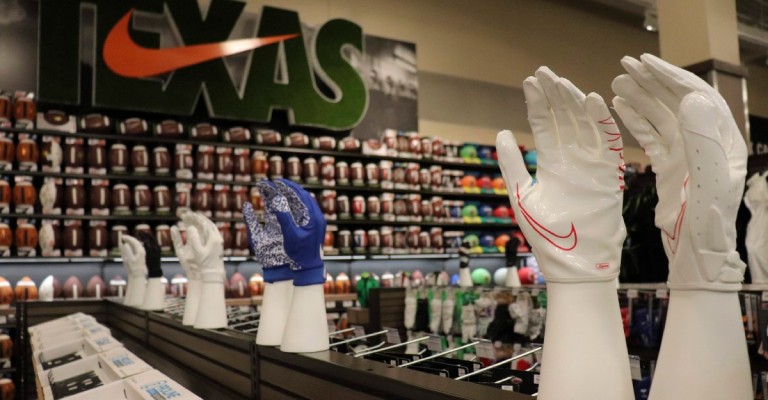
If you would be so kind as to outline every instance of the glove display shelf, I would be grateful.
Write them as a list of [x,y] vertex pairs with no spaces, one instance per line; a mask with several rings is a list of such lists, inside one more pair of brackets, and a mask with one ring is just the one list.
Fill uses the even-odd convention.
[[[282,352],[276,348],[255,345],[255,336],[227,329],[217,330],[196,330],[185,326],[167,314],[142,311],[123,306],[119,301],[97,300],[38,302],[32,301],[20,303],[18,310],[20,328],[26,331],[27,326],[79,311],[91,314],[111,329],[113,335],[131,351],[152,366],[205,399],[229,400],[258,399],[397,399],[416,398],[428,400],[488,399],[525,400],[533,397],[466,382],[431,375],[403,368],[392,368],[384,364],[332,351],[303,354],[291,354]],[[20,399],[29,399],[35,385],[28,376],[22,375]],[[25,369],[29,364],[28,343],[23,341],[19,345],[27,349]]]

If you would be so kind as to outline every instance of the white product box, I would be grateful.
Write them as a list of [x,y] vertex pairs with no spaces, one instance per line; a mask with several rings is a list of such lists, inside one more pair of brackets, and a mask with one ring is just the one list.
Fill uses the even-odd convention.
[[[145,372],[152,370],[152,367],[125,348],[120,347],[64,365],[45,371],[37,376],[42,390],[43,399],[58,399],[78,394]],[[85,397],[90,398],[111,399],[120,397]]]
[[167,399],[180,400],[203,400],[176,382],[170,379],[157,370],[152,370],[138,375],[133,376],[126,379],[108,384],[67,398],[67,400],[102,400],[106,399],[115,400],[163,400]]
[[60,344],[55,347],[48,347],[35,352],[32,357],[35,370],[36,375],[42,374],[45,370],[53,369],[66,364],[78,361],[91,356],[118,348],[122,348],[122,344],[107,333],[99,336],[86,337]]
[[88,324],[71,329],[63,329],[57,333],[52,332],[30,338],[30,345],[33,352],[42,350],[48,348],[55,347],[65,343],[81,339],[87,337],[109,335],[111,331],[106,327],[100,324],[96,323],[94,324]]
[[76,313],[63,317],[59,318],[29,327],[28,331],[31,337],[32,337],[45,332],[55,332],[59,329],[82,325],[88,322],[96,322],[95,318],[89,315],[82,313]]

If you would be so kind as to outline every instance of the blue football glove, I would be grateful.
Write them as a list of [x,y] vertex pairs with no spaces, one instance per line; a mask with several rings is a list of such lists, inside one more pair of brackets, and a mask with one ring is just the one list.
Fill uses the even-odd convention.
[[264,180],[264,186],[260,188],[264,196],[267,214],[274,214],[280,226],[285,253],[295,263],[290,266],[294,273],[294,286],[304,286],[321,284],[325,282],[324,264],[321,258],[320,250],[323,242],[326,230],[326,223],[323,214],[315,200],[300,185],[285,179],[281,179],[273,183]]
[[[243,203],[243,214],[248,230],[249,242],[254,254],[256,261],[262,265],[264,281],[270,283],[289,280],[293,279],[293,274],[289,265],[294,262],[285,254],[283,247],[283,236],[275,215],[269,212],[264,213],[265,222],[264,227],[260,225],[253,207],[250,202]],[[262,191],[261,182],[257,184]]]

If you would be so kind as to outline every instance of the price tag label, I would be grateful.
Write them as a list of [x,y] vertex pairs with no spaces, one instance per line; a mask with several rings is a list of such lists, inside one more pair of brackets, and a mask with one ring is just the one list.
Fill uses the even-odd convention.
[[505,391],[509,391],[514,392],[515,390],[515,386],[511,385],[502,385],[501,388],[501,390]]
[[394,328],[389,328],[385,327],[383,328],[387,330],[386,337],[387,342],[391,344],[397,344],[401,343],[400,335],[398,330]]
[[656,292],[656,298],[661,299],[665,299],[668,297],[668,293],[667,289],[657,289]]
[[763,291],[762,294],[762,301],[764,302],[768,302],[768,291]]
[[442,344],[441,337],[438,335],[429,335],[429,337],[426,342],[427,348],[431,351],[438,352],[442,351]]
[[483,340],[476,346],[476,350],[477,356],[486,359],[495,360],[495,350],[492,342],[487,340]]
[[348,300],[343,302],[343,307],[347,308],[355,306],[354,305],[354,301],[350,300]]
[[531,296],[535,296],[534,297],[539,295],[540,291],[540,289],[536,288],[535,288],[531,290]]
[[111,359],[111,361],[114,365],[118,367],[122,367],[134,364],[134,361],[131,359],[126,355],[122,355],[122,356],[115,357]]
[[167,381],[163,380],[161,381],[153,382],[148,384],[142,385],[141,388],[144,391],[153,399],[167,399],[180,398],[181,394],[173,388],[170,385]]
[[534,379],[534,384],[539,385],[540,381],[540,374],[535,374],[533,378],[534,378],[533,381]]
[[239,310],[243,312],[249,312],[250,310],[250,306],[244,305],[246,306],[239,306]]
[[628,289],[627,292],[627,298],[632,299],[640,297],[637,289]]
[[364,336],[365,335],[365,331],[363,327],[359,325],[355,325],[354,327],[353,325],[354,331],[355,338],[356,337]]
[[325,304],[326,309],[334,309],[336,307],[336,303],[332,301],[326,302],[326,306]]

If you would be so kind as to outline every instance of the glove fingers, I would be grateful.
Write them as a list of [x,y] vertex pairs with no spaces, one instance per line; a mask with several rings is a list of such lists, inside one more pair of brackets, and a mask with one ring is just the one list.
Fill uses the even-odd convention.
[[539,152],[537,161],[540,168],[547,169],[551,159],[560,159],[559,154],[560,150],[557,135],[557,129],[550,105],[538,80],[533,77],[528,77],[523,83],[523,89],[527,106],[527,117],[534,137],[535,147]]
[[595,93],[590,93],[586,98],[585,102],[587,114],[598,129],[600,142],[601,156],[606,160],[617,166],[619,170],[621,179],[623,180],[624,165],[623,140],[620,132],[611,114],[602,97]]
[[[528,172],[524,162],[523,157],[513,135],[509,130],[499,132],[497,136],[496,143],[500,166],[503,176],[511,195],[514,190],[528,188],[532,182],[531,176]],[[539,156],[546,151],[539,150]]]
[[171,226],[171,238],[175,253],[178,255],[183,249],[184,245],[182,236],[180,231],[177,226]]
[[647,69],[659,82],[665,86],[679,98],[681,99],[693,91],[700,91],[710,94],[715,90],[710,85],[694,74],[671,64],[651,54],[642,54],[641,59],[642,63]]
[[594,159],[594,155],[598,153],[599,145],[599,137],[588,117],[585,103],[586,95],[571,82],[567,79],[561,77],[557,84],[557,89],[567,108],[576,121],[577,129],[577,142],[590,154],[584,156],[588,159]]
[[638,142],[647,154],[652,160],[659,155],[666,152],[665,146],[660,141],[660,137],[652,125],[633,108],[623,98],[616,96],[613,100],[613,105],[615,110],[630,133]]
[[648,120],[656,127],[661,139],[666,146],[672,146],[677,140],[678,130],[676,117],[671,111],[652,95],[634,81],[631,76],[625,74],[617,77],[612,83],[612,88],[617,95],[621,97],[634,108],[637,112]]
[[280,179],[275,182],[276,189],[287,199],[291,214],[298,226],[306,226],[310,221],[309,210],[307,206],[311,201],[311,196],[299,185],[291,181],[283,179]]
[[557,83],[560,79],[556,74],[547,67],[543,66],[536,71],[535,75],[542,87],[553,112],[557,128],[556,130],[560,145],[564,146],[576,144],[576,138],[571,135],[566,134],[575,128],[572,121],[564,101],[557,88]]
[[664,104],[675,115],[678,111],[681,98],[674,93],[660,82],[656,78],[643,63],[632,57],[626,56],[621,60],[621,64],[630,76],[642,87]]
[[[244,202],[242,211],[245,223],[247,227],[249,242],[251,249],[256,255],[259,244],[259,240],[258,239],[261,232],[262,228],[258,221],[253,205],[249,202]],[[267,214],[272,214],[270,213],[264,213]]]
[[[132,236],[126,234],[122,234],[121,236],[124,244],[128,247],[130,257],[134,257],[144,253],[144,249],[142,243],[138,240]],[[125,248],[122,249],[125,250]]]
[[699,93],[691,93],[681,102],[679,117],[681,129],[683,133],[683,141],[692,185],[691,189],[701,190],[703,197],[693,197],[703,204],[718,204],[720,199],[715,197],[730,189],[729,166],[726,152],[722,143],[722,138],[717,129],[715,107],[705,96]]
[[188,226],[186,233],[187,233],[187,243],[194,249],[198,251],[204,248],[203,243],[201,239],[201,236],[199,232],[197,227],[193,225],[194,226]]

